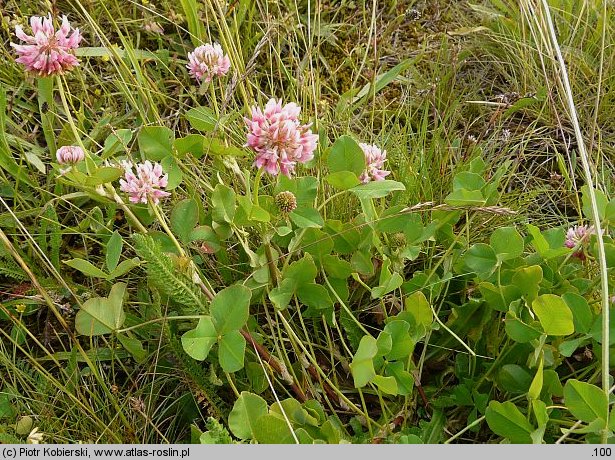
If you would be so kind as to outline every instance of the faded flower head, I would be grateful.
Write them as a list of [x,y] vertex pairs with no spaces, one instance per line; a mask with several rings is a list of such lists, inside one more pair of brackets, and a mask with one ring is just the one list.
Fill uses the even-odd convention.
[[158,22],[154,21],[149,21],[144,24],[144,30],[151,33],[160,35],[164,34],[164,30],[160,24]]
[[35,427],[29,434],[26,441],[27,444],[39,444],[43,441],[44,433],[38,431],[38,427]]
[[292,192],[288,191],[284,191],[277,194],[274,199],[275,203],[278,207],[283,213],[289,213],[297,208],[297,201],[295,196]]
[[294,171],[296,163],[305,163],[311,160],[319,137],[311,132],[310,124],[301,124],[298,118],[301,108],[294,103],[288,103],[282,107],[282,101],[271,98],[266,105],[264,111],[254,106],[251,111],[251,119],[244,118],[248,128],[247,141],[247,146],[251,147],[256,153],[254,165],[259,168],[263,168],[271,175],[283,174],[290,177]]
[[59,164],[64,165],[73,165],[84,160],[85,158],[85,154],[82,148],[78,146],[62,146],[57,150],[56,154],[56,158]]
[[75,56],[74,52],[82,38],[79,29],[73,29],[71,34],[71,26],[66,16],[62,17],[61,27],[56,31],[53,26],[51,14],[46,17],[32,16],[30,22],[33,36],[27,35],[18,24],[15,29],[15,34],[24,44],[10,43],[19,56],[16,61],[25,66],[27,70],[42,76],[61,74],[80,64]]
[[397,232],[392,235],[390,239],[390,244],[393,249],[397,249],[400,248],[405,247],[407,243],[407,239],[405,234],[401,232]]
[[590,235],[595,234],[594,226],[589,226],[583,225],[581,226],[576,226],[572,227],[568,230],[566,235],[565,246],[572,249],[581,243],[587,242]]
[[164,174],[162,167],[159,163],[153,163],[147,161],[136,165],[136,173],[134,173],[132,165],[125,167],[125,178],[120,180],[120,190],[124,192],[128,193],[130,202],[135,203],[147,203],[149,198],[155,205],[159,203],[160,199],[170,195],[171,194],[163,190],[168,185],[168,174]]
[[386,151],[379,148],[375,145],[371,145],[363,143],[358,144],[363,151],[366,159],[367,166],[365,171],[361,174],[359,178],[363,183],[367,183],[371,181],[377,181],[384,180],[391,172],[383,169],[386,158]]
[[190,75],[200,82],[210,82],[214,76],[224,76],[230,70],[230,60],[227,54],[226,56],[218,43],[201,45],[188,55],[189,64],[187,66]]

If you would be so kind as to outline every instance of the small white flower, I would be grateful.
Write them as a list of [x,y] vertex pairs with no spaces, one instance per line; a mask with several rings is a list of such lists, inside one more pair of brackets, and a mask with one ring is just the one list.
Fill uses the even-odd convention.
[[38,431],[38,427],[35,427],[30,433],[27,438],[27,443],[30,444],[41,444],[39,443],[43,440],[44,434],[44,433]]

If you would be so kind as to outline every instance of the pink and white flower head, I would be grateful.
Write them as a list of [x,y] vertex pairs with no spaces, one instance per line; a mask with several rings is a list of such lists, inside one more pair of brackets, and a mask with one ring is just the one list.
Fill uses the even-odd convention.
[[363,184],[372,181],[377,181],[384,180],[391,172],[383,169],[386,158],[386,150],[382,150],[375,145],[360,143],[359,145],[363,151],[366,161],[366,168],[359,178]]
[[565,246],[571,249],[583,243],[587,243],[589,241],[589,237],[593,234],[595,234],[595,229],[593,225],[589,226],[584,225],[582,226],[576,226],[572,227],[568,230],[566,235]]
[[226,75],[230,68],[230,60],[227,54],[226,56],[218,43],[201,45],[188,55],[189,64],[187,66],[190,75],[200,82],[210,82],[214,76],[220,77]]
[[128,194],[130,202],[135,203],[147,203],[149,199],[155,204],[159,203],[160,199],[170,195],[170,193],[163,190],[168,184],[168,174],[164,174],[162,167],[158,162],[153,164],[149,161],[144,162],[136,165],[136,175],[133,171],[133,165],[125,164],[125,175],[124,179],[120,179],[120,190]]
[[58,149],[56,153],[56,158],[59,164],[64,165],[73,165],[84,160],[85,158],[85,154],[82,148],[78,146],[63,146]]
[[256,152],[255,166],[264,170],[274,176],[280,173],[290,177],[294,171],[296,163],[306,163],[313,158],[318,139],[317,135],[313,134],[310,128],[311,124],[301,124],[298,118],[301,108],[294,103],[288,103],[282,107],[282,101],[271,98],[266,105],[264,111],[254,105],[251,110],[251,119],[244,118],[248,128],[247,145]]
[[27,35],[19,24],[15,29],[15,34],[24,44],[10,43],[19,56],[16,61],[24,65],[27,70],[44,77],[63,73],[80,64],[74,54],[82,38],[79,29],[73,29],[72,34],[70,24],[66,16],[62,17],[61,27],[56,31],[53,26],[51,14],[46,17],[32,16],[30,22],[33,36]]

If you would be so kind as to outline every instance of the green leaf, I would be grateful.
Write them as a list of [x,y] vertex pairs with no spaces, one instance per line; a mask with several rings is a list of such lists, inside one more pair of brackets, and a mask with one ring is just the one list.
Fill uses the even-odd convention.
[[397,272],[391,273],[389,269],[390,264],[390,260],[385,260],[382,267],[379,282],[379,286],[372,288],[371,295],[372,299],[380,298],[389,293],[400,287],[403,283],[403,278]]
[[409,330],[410,326],[408,322],[401,320],[394,320],[387,323],[384,329],[391,337],[392,343],[391,349],[386,356],[389,361],[402,359],[408,357],[413,352],[415,344],[409,334]]
[[[309,413],[316,415],[314,410],[309,411],[301,405],[301,403],[295,399],[291,398],[288,398],[278,402],[273,403],[270,408],[270,413],[277,416],[283,417],[284,412],[286,415],[293,424],[314,426],[315,427],[319,425],[319,420],[314,416]],[[322,408],[320,408],[319,413]]]
[[352,265],[348,262],[336,256],[332,255],[325,255],[322,260],[323,267],[328,275],[334,278],[345,279],[349,277],[352,273]]
[[353,376],[355,388],[360,388],[368,384],[376,375],[373,362],[373,358],[377,355],[378,348],[376,339],[368,335],[362,337],[357,350],[350,365],[351,371]]
[[608,401],[606,395],[601,389],[594,385],[574,379],[569,379],[564,386],[564,398],[566,406],[575,417],[587,423],[591,423],[598,419],[603,420],[605,426],[608,415]]
[[397,385],[397,394],[404,396],[412,394],[414,390],[414,380],[413,376],[409,372],[405,370],[403,361],[396,361],[387,363],[385,367],[385,374],[392,376],[396,379]]
[[455,190],[445,197],[444,202],[452,206],[480,206],[486,204],[486,199],[480,190],[471,190],[462,189],[458,190]]
[[391,376],[386,377],[380,375],[376,375],[373,379],[373,383],[384,393],[392,395],[398,395],[398,386],[395,377]]
[[[587,219],[592,220],[593,218],[593,214],[591,209],[590,192],[589,194],[590,188],[586,185],[581,186],[582,198],[582,210],[583,214]],[[608,199],[602,190],[594,189],[594,194],[596,199],[599,217],[601,221],[605,219],[607,204],[608,206]]]
[[121,168],[102,166],[104,167],[99,167],[94,171],[93,175],[86,179],[85,183],[90,186],[94,186],[115,181],[123,176],[124,172]]
[[244,360],[246,341],[239,331],[233,330],[223,335],[219,342],[219,347],[218,356],[220,365],[225,372],[231,373],[241,370],[244,366]]
[[114,271],[119,261],[121,254],[123,246],[123,242],[122,238],[116,230],[110,238],[106,246],[106,263],[107,269],[110,273]]
[[140,265],[141,261],[138,257],[133,258],[125,260],[120,263],[108,276],[108,280],[112,280],[121,276],[125,274],[132,269]]
[[528,267],[520,268],[516,270],[512,280],[514,285],[520,289],[522,297],[529,303],[530,303],[538,296],[539,286],[543,278],[543,273],[542,268],[538,265],[533,265]]
[[532,440],[534,444],[543,444],[543,439],[547,424],[549,420],[549,416],[546,404],[541,400],[537,399],[533,399],[531,402],[532,411],[534,414],[538,427],[535,431],[531,433]]
[[352,254],[351,260],[351,264],[354,270],[361,274],[366,275],[372,275],[374,272],[374,267],[372,259],[370,253],[365,251],[357,251]]
[[143,362],[146,358],[148,354],[144,348],[142,343],[139,339],[122,334],[118,334],[117,337],[122,346],[133,356],[138,363]]
[[8,418],[14,418],[16,414],[16,410],[11,403],[11,395],[4,393],[0,393],[0,420]]
[[510,285],[505,285],[497,286],[488,282],[481,282],[478,286],[481,294],[490,307],[498,311],[504,312],[508,311],[510,303],[520,298],[520,291],[516,286]]
[[297,227],[302,228],[320,228],[325,224],[320,214],[316,209],[307,207],[302,207],[296,209],[289,214],[290,218]]
[[523,254],[524,246],[524,242],[522,237],[514,227],[500,227],[493,232],[490,238],[490,245],[494,250],[499,260],[503,261],[519,257]]
[[430,327],[433,320],[433,312],[427,299],[422,291],[417,291],[405,298],[405,310],[411,314],[417,325],[422,325],[426,328]]
[[294,444],[295,442],[294,438],[287,423],[284,419],[274,415],[269,414],[259,417],[254,427],[254,438],[261,444]]
[[215,253],[221,249],[220,242],[218,237],[214,231],[210,226],[197,226],[191,230],[188,240],[191,242],[199,242],[206,243],[201,246],[209,251],[207,252]]
[[313,256],[316,261],[321,261],[323,257],[331,253],[334,245],[332,237],[319,229],[313,228],[306,228],[304,232],[302,248],[305,252]]
[[97,277],[106,279],[108,276],[106,273],[93,265],[88,261],[78,258],[67,260],[62,262],[65,264],[83,273],[88,276]]
[[496,253],[492,247],[483,243],[476,243],[464,254],[463,258],[467,267],[481,277],[488,277],[495,270],[499,262]]
[[256,362],[247,362],[245,365],[246,373],[252,390],[258,394],[262,393],[264,391],[269,387],[266,374],[263,368],[260,363]]
[[505,318],[505,330],[510,338],[519,343],[527,343],[539,337],[544,332],[532,326],[525,323],[518,318],[514,312],[508,311]]
[[361,184],[356,174],[352,172],[348,171],[339,171],[337,172],[331,173],[326,176],[325,179],[329,184],[335,188],[342,190],[347,190],[357,186]]
[[360,199],[382,198],[395,191],[404,191],[405,187],[403,183],[391,180],[384,180],[380,181],[372,181],[366,184],[360,185],[349,190],[352,192]]
[[489,405],[486,411],[486,420],[491,430],[498,435],[507,438],[513,443],[531,444],[532,440],[530,435],[534,431],[534,427],[528,422],[526,418],[513,403],[509,402],[502,403],[495,401],[490,401]]
[[231,431],[237,438],[244,440],[254,439],[255,435],[255,428],[260,417],[267,414],[267,402],[261,397],[255,394],[243,391],[235,402],[233,408],[228,417],[228,424]]
[[543,235],[538,228],[528,223],[527,227],[528,231],[532,237],[532,242],[534,247],[541,256],[547,260],[553,258],[562,256],[568,253],[569,249],[563,246],[563,240],[560,244],[553,246],[546,237],[547,233],[546,231]]
[[610,225],[615,226],[615,198],[614,198],[610,200],[606,206],[605,211],[605,218],[608,222]]
[[332,147],[327,160],[327,164],[331,173],[336,173],[346,171],[353,173],[358,176],[366,169],[366,160],[363,151],[356,141],[351,137],[347,135],[343,135],[336,140]]
[[132,131],[129,129],[118,129],[113,132],[106,138],[104,142],[103,151],[101,157],[104,160],[109,158],[119,152],[127,151],[128,144],[132,138]]
[[462,190],[473,191],[477,190],[481,190],[486,184],[485,180],[478,174],[471,172],[467,171],[463,171],[455,174],[453,181],[453,191]]
[[393,343],[391,335],[386,331],[381,331],[377,338],[377,345],[378,349],[377,356],[381,357],[386,355],[391,351]]
[[172,210],[170,219],[171,227],[181,242],[186,243],[190,242],[190,236],[192,231],[197,224],[199,218],[198,205],[195,199],[185,199],[176,204]]
[[214,221],[232,223],[236,212],[235,195],[234,190],[222,184],[217,184],[213,192],[211,198],[211,202],[213,206],[212,217]]
[[543,377],[544,379],[543,370],[543,361],[542,357],[539,362],[539,366],[530,386],[528,393],[528,399],[538,400],[543,386]]
[[159,161],[172,154],[172,149],[174,138],[174,134],[172,130],[166,127],[160,126],[147,126],[142,128],[138,135],[138,143],[140,152],[144,155],[146,159],[153,161]]
[[274,195],[284,191],[291,191],[296,197],[298,206],[301,207],[302,205],[313,206],[313,204],[317,194],[319,183],[318,179],[312,176],[289,178],[283,175],[279,176],[277,184],[274,191]]
[[318,284],[312,283],[306,283],[298,286],[297,289],[297,295],[301,303],[305,304],[307,306],[320,310],[329,308],[333,306],[333,303],[326,288]]
[[246,156],[246,151],[239,148],[233,145],[227,145],[223,140],[216,138],[204,138],[204,154],[211,156]]
[[540,231],[538,227],[528,224],[527,227],[529,232],[532,237],[532,241],[535,248],[540,255],[544,256],[546,252],[547,252],[549,248],[549,244]]
[[190,134],[184,137],[176,139],[173,144],[174,150],[176,151],[178,158],[183,158],[186,154],[191,153],[196,159],[201,158],[204,154],[204,142],[205,138],[199,134]]
[[262,222],[270,222],[271,218],[270,214],[266,210],[261,207],[256,205],[252,205],[250,209],[249,218],[251,221]]
[[295,291],[295,281],[291,279],[283,279],[278,286],[270,290],[268,295],[270,300],[273,304],[276,309],[282,310],[286,309],[290,302]]
[[183,173],[178,164],[176,159],[173,156],[169,155],[162,159],[161,164],[163,171],[168,174],[168,183],[165,189],[168,191],[175,189],[182,182],[183,178]]
[[203,132],[207,132],[211,131],[215,128],[217,121],[215,114],[208,108],[203,106],[199,106],[191,109],[186,112],[185,117],[189,122],[192,128]]
[[498,386],[505,391],[512,393],[526,393],[531,385],[532,377],[526,368],[523,367],[516,364],[504,364],[498,373],[497,378]]
[[112,287],[108,297],[98,297],[92,298],[86,301],[78,312],[75,318],[75,328],[79,334],[90,336],[102,335],[117,331],[123,324],[125,320],[125,313],[123,309],[124,296],[126,291],[126,283],[116,283]]
[[249,314],[249,307],[251,296],[251,290],[243,285],[233,285],[218,292],[211,303],[210,310],[216,330],[220,334],[225,334],[231,331],[236,331],[242,328],[247,321]]
[[532,308],[538,317],[545,332],[549,335],[560,336],[573,334],[574,330],[573,316],[571,311],[562,298],[556,295],[550,294],[544,294],[536,298],[532,304]]
[[186,353],[195,360],[201,361],[206,359],[212,347],[217,342],[218,334],[210,317],[206,316],[201,318],[195,328],[184,333],[181,338],[182,345]]
[[562,298],[572,312],[575,332],[587,334],[591,329],[594,318],[590,307],[586,299],[580,295],[575,293],[570,292],[562,295]]

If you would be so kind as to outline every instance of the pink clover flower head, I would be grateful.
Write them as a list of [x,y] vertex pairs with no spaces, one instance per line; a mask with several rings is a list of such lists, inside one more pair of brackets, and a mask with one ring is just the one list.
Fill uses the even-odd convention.
[[56,154],[56,158],[59,164],[64,165],[73,165],[84,160],[85,158],[85,154],[82,148],[78,146],[62,146],[57,150]]
[[275,176],[281,173],[289,177],[293,174],[296,163],[305,163],[313,159],[318,140],[318,136],[312,133],[310,128],[311,124],[301,124],[298,118],[301,108],[294,103],[289,103],[283,106],[281,100],[272,99],[267,102],[264,111],[254,105],[251,110],[251,119],[244,118],[248,129],[246,145],[256,152],[254,166],[262,168],[270,174]]
[[218,43],[201,45],[188,55],[189,64],[187,66],[190,75],[195,78],[198,82],[210,82],[214,76],[220,77],[226,75],[230,68],[230,60],[228,55],[225,55],[221,47]]
[[168,174],[164,174],[162,167],[159,163],[152,163],[148,161],[136,165],[136,174],[133,170],[133,166],[126,163],[124,179],[120,179],[120,190],[128,194],[130,202],[135,203],[147,203],[149,199],[155,204],[159,203],[160,199],[170,195],[170,193],[163,190],[168,184]]
[[585,243],[589,240],[590,235],[595,234],[595,229],[593,225],[591,226],[581,225],[583,226],[576,226],[572,227],[568,230],[566,235],[565,246],[571,249],[575,247],[581,243]]
[[384,170],[384,164],[386,161],[386,150],[382,150],[375,145],[371,144],[360,143],[359,145],[363,151],[367,164],[366,168],[359,178],[363,184],[373,181],[380,181],[390,174],[390,171]]
[[24,44],[10,44],[19,56],[15,61],[24,65],[27,70],[43,77],[61,74],[80,64],[74,54],[82,38],[79,29],[73,29],[71,34],[71,27],[67,17],[63,15],[61,27],[56,31],[53,26],[51,14],[47,17],[32,16],[30,20],[32,35],[27,35],[19,24],[15,29],[15,34]]

